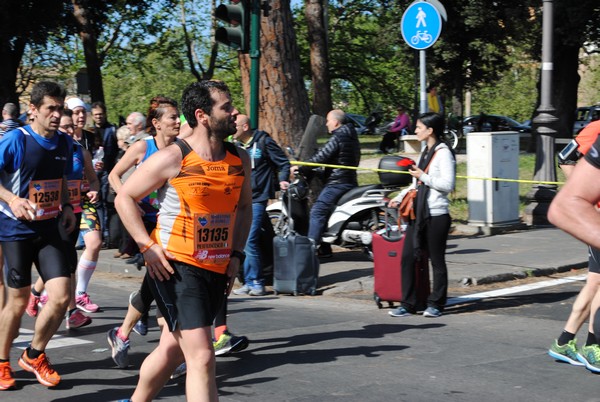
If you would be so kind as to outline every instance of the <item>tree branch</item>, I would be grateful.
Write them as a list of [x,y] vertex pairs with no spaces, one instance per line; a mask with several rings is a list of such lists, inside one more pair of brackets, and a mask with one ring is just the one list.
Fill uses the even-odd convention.
[[190,67],[191,72],[194,76],[199,82],[201,80],[201,76],[196,68],[195,59],[195,55],[193,47],[193,42],[190,37],[186,27],[185,0],[180,0],[180,6],[181,12],[180,14],[184,37],[186,49],[186,54]]

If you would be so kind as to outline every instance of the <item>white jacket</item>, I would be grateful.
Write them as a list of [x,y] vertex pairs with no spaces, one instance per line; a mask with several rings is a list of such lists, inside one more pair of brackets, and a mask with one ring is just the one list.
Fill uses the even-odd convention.
[[[456,161],[450,150],[445,143],[441,143],[437,148],[433,158],[429,165],[428,172],[421,175],[420,180],[430,188],[427,201],[431,216],[437,216],[449,213],[449,203],[448,194],[454,190],[456,174]],[[413,182],[410,187],[402,191],[399,195],[394,198],[394,201],[400,202],[409,189],[417,188],[417,179],[413,177]],[[423,153],[421,153],[419,160],[423,157]]]

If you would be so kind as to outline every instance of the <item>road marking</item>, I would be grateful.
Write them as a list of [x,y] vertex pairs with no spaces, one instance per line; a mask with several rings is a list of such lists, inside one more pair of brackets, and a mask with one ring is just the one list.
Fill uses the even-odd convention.
[[494,297],[498,297],[523,292],[548,287],[561,285],[562,284],[586,280],[587,274],[581,275],[552,280],[548,280],[531,284],[517,286],[474,294],[455,297],[448,299],[446,306],[475,301]]
[[[93,341],[84,340],[79,338],[73,337],[65,337],[61,335],[54,335],[46,347],[46,349],[51,349],[63,347],[67,347],[84,344],[93,343]],[[20,328],[19,332],[19,336],[15,339],[13,343],[13,347],[21,349],[26,349],[31,342],[33,335],[34,331],[29,329]]]

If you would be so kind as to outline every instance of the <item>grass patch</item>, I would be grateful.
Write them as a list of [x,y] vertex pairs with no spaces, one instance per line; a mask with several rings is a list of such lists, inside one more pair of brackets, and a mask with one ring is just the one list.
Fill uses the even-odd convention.
[[[450,213],[455,223],[461,223],[466,224],[468,220],[467,183],[467,179],[457,179],[455,191],[450,196]],[[381,158],[382,154],[376,154],[382,137],[378,135],[363,135],[358,137],[362,148],[361,160],[377,158]],[[535,162],[535,154],[521,154],[519,157],[519,179],[526,180],[533,180],[534,176]],[[532,184],[528,183],[519,183],[519,213],[521,217],[528,201],[527,195],[532,189]],[[359,185],[375,184],[380,182],[377,173],[362,173],[358,175]],[[457,176],[466,176],[467,168],[466,162],[459,162],[457,165]],[[565,177],[561,170],[557,167],[557,182],[565,182]],[[321,146],[327,142],[329,136],[320,136],[317,140],[318,145]]]
[[[458,178],[456,182],[456,186],[455,190],[450,196],[450,213],[455,223],[461,223],[466,224],[468,220],[468,215],[469,211],[467,197],[467,180]],[[525,180],[533,180],[535,165],[535,154],[522,154],[519,158],[519,178]],[[532,184],[526,183],[519,183],[519,193],[520,203],[519,212],[521,216],[528,202],[527,195],[532,189]],[[380,183],[377,173],[362,173],[358,175],[359,185]],[[467,166],[466,162],[459,162],[457,165],[457,176],[466,176],[467,170]],[[557,168],[557,181],[564,182],[565,178],[561,170]]]

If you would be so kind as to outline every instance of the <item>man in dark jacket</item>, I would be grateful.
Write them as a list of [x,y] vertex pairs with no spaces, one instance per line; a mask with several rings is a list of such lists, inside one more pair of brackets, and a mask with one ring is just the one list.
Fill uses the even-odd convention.
[[233,136],[236,143],[247,151],[251,159],[252,209],[253,215],[252,224],[245,248],[246,258],[243,265],[244,279],[244,286],[234,291],[234,294],[248,294],[252,296],[261,296],[265,294],[264,285],[264,279],[261,272],[262,264],[260,242],[261,227],[264,221],[268,219],[265,212],[268,200],[275,197],[275,189],[287,189],[289,185],[290,163],[285,153],[273,139],[264,131],[250,129],[249,120],[246,115],[238,114],[236,121],[237,131]]
[[[311,157],[307,162],[357,167],[360,160],[360,146],[357,134],[353,125],[347,121],[345,113],[341,110],[332,110],[327,115],[326,124],[328,131],[332,134],[328,142]],[[325,168],[325,185],[311,209],[308,237],[314,240],[315,244],[319,244],[323,233],[326,227],[329,216],[337,202],[343,194],[358,185],[356,170],[340,168]],[[319,255],[323,257],[331,257],[331,248],[329,244],[323,243],[319,249]],[[303,166],[298,169],[305,175],[310,173],[311,167]]]
[[[96,137],[102,144],[104,153],[102,170],[96,171],[101,185],[101,197],[98,210],[100,214],[101,224],[103,232],[103,237],[108,244],[109,234],[108,223],[112,217],[109,214],[109,210],[107,202],[110,187],[108,180],[108,175],[116,163],[116,159],[119,151],[116,134],[116,127],[107,121],[107,112],[105,104],[99,101],[91,104],[91,112],[94,125],[94,133]],[[107,244],[112,248],[117,248],[118,245]]]

